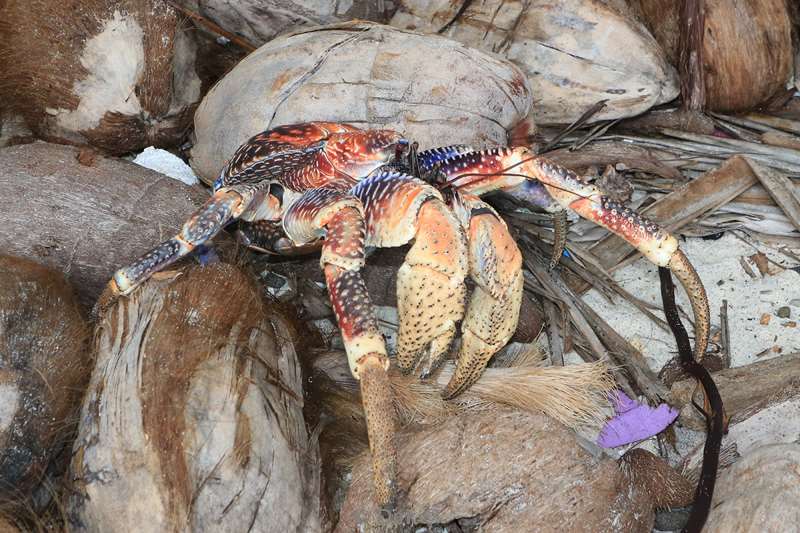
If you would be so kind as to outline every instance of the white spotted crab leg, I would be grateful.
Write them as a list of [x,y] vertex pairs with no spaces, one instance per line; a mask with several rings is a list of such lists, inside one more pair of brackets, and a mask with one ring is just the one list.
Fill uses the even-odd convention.
[[534,180],[542,185],[550,196],[562,206],[607,229],[624,239],[654,264],[669,268],[685,289],[690,300],[695,320],[695,356],[698,361],[703,358],[707,347],[710,329],[710,315],[706,293],[699,276],[683,252],[679,249],[677,239],[654,223],[630,209],[608,198],[594,185],[585,182],[573,172],[546,159],[536,156],[524,147],[514,148],[496,148],[464,155],[470,157],[466,165],[454,159],[445,162],[442,168],[447,176],[447,184],[462,192],[480,195],[496,190],[517,191],[528,186],[529,181]]
[[517,327],[523,293],[522,257],[518,247],[501,217],[477,196],[453,191],[445,195],[449,200],[449,205],[461,223],[467,236],[470,277],[475,283],[461,327],[462,339],[455,370],[443,393],[444,398],[452,398],[469,388],[482,374],[489,361],[512,337]]
[[230,222],[239,218],[248,219],[248,214],[252,211],[251,206],[255,206],[260,214],[267,213],[271,210],[277,214],[279,207],[275,198],[251,185],[236,185],[218,189],[205,204],[186,221],[178,234],[158,245],[130,265],[116,271],[110,283],[110,288],[113,294],[127,295],[153,274],[192,252],[198,246],[210,240]]
[[394,508],[396,493],[396,452],[394,444],[395,418],[393,395],[388,377],[389,361],[384,340],[378,328],[373,307],[361,274],[364,265],[365,227],[363,207],[359,199],[341,190],[321,188],[308,191],[287,210],[284,219],[284,228],[288,237],[297,245],[315,242],[324,237],[320,262],[324,272],[332,305],[343,339],[351,372],[360,383],[373,465],[374,484],[378,501],[386,510]]

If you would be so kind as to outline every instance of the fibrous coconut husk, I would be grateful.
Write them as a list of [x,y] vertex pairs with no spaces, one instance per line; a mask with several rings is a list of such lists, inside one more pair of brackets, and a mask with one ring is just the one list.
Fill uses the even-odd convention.
[[91,370],[88,346],[89,329],[73,291],[62,274],[27,259],[0,254],[0,500],[6,502],[24,499],[41,480],[49,463],[69,443],[77,424],[77,409]]
[[[607,458],[594,456],[582,447],[573,433],[545,415],[500,410],[460,414],[434,426],[402,432],[398,438],[399,487],[402,492],[400,509],[389,521],[382,519],[372,498],[368,461],[359,460],[353,471],[353,480],[342,509],[336,531],[413,531],[417,526],[455,524],[492,532],[518,531],[522,528],[540,531],[603,531],[650,532],[654,519],[654,499],[661,499],[663,491],[672,505],[686,505],[691,499],[691,487],[657,458],[634,457],[620,465]],[[639,484],[644,477],[659,479],[669,487],[676,481],[682,488],[674,491],[660,486]],[[662,468],[654,469],[652,463],[661,463]]]
[[240,0],[233,2],[222,0],[179,0],[179,4],[206,18],[226,30],[244,38],[250,43],[259,46],[288,31],[295,31],[303,27],[349,21],[356,19],[386,23],[396,7],[393,2],[369,0],[352,0],[348,2],[340,2],[336,0]]
[[507,131],[527,115],[531,104],[531,92],[523,73],[509,62],[442,37],[415,33],[376,24],[356,22],[309,29],[271,41],[248,56],[212,88],[203,100],[195,115],[195,143],[191,153],[193,170],[204,180],[212,182],[239,145],[258,132],[283,124],[317,120],[343,122],[362,127],[393,129],[420,143],[421,148],[457,143],[474,144],[506,144]]
[[19,533],[22,531],[13,521],[1,516],[0,517],[0,533]]
[[[706,107],[711,110],[724,111],[745,111],[763,104],[785,89],[793,74],[793,53],[790,17],[786,0],[706,0],[702,52]],[[631,4],[640,15],[670,57],[674,65],[677,61],[680,30],[680,3],[669,0],[630,0]]]
[[391,25],[433,33],[447,27],[443,34],[475,48],[499,54],[517,64],[529,78],[535,101],[528,122],[544,123],[571,123],[599,101],[606,101],[605,107],[591,117],[589,121],[621,118],[636,115],[655,105],[672,100],[678,93],[677,75],[657,43],[640,22],[618,12],[599,0],[571,0],[555,2],[551,0],[531,0],[469,2],[465,11],[457,17],[462,2],[411,0],[402,0]]
[[713,503],[704,532],[742,533],[754,531],[773,532],[790,531],[800,523],[800,443],[766,445],[745,456],[720,474],[715,488]]
[[195,45],[192,37],[173,9],[160,0],[90,0],[75,2],[54,2],[46,0],[7,0],[0,16],[0,69],[4,74],[0,86],[0,100],[6,100],[14,111],[20,112],[37,135],[47,140],[75,144],[90,144],[116,154],[131,152],[149,146],[174,146],[180,142],[191,120],[191,115],[200,97],[200,80],[195,72]]
[[25,122],[23,117],[7,108],[6,103],[0,103],[0,148],[16,144],[21,144],[33,141],[32,133]]
[[199,187],[190,187],[178,181],[126,161],[106,157],[73,147],[38,142],[0,149],[0,189],[8,193],[0,195],[0,251],[32,258],[52,268],[66,273],[86,310],[92,306],[115,270],[130,263],[162,240],[176,233],[184,221],[208,195]]
[[74,486],[67,506],[72,528],[77,531],[319,531],[318,454],[315,439],[309,438],[303,417],[302,376],[295,351],[292,329],[284,317],[274,315],[262,301],[257,284],[235,266],[220,264],[163,272],[111,306],[99,318],[94,347],[96,365],[84,404],[70,471]]
[[[403,375],[392,365],[389,373],[397,413],[402,425],[416,428],[421,424],[437,424],[460,413],[491,412],[506,406],[537,413],[544,412],[572,427],[595,423],[608,412],[607,395],[614,385],[605,362],[563,367],[542,366],[542,353],[534,348],[513,349],[509,347],[493,364],[498,365],[486,369],[479,380],[461,396],[451,401],[442,400],[441,393],[452,373],[453,365],[448,363],[434,379],[422,380],[416,375]],[[368,449],[366,425],[358,384],[349,372],[345,355],[341,352],[328,352],[315,357],[308,391],[310,403],[306,416],[320,424],[320,443],[328,514],[334,519],[342,505],[342,500],[350,479],[349,473],[355,457]]]

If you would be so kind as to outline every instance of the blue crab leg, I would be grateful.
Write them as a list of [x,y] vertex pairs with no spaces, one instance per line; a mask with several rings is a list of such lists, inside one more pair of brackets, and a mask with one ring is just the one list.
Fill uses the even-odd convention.
[[187,220],[178,234],[155,247],[130,265],[116,271],[110,283],[112,294],[128,294],[154,273],[164,268],[190,253],[198,246],[213,238],[226,224],[242,215],[251,204],[256,192],[252,187],[240,186],[218,189],[208,201]]
[[566,208],[623,238],[654,264],[669,268],[682,284],[690,299],[695,319],[695,356],[699,361],[703,358],[707,347],[710,329],[710,315],[706,293],[701,281],[685,254],[679,249],[677,239],[653,222],[604,195],[595,185],[585,182],[573,172],[541,157],[536,156],[524,147],[512,148],[499,148],[481,152],[482,156],[470,166],[461,170],[461,175],[455,176],[447,183],[461,191],[479,195],[495,190],[506,190],[520,187],[525,181],[534,180],[542,184],[553,199]]
[[566,209],[554,198],[542,184],[533,180],[523,180],[513,177],[509,180],[501,176],[494,177],[494,182],[488,190],[483,190],[478,186],[478,182],[486,182],[485,177],[467,175],[472,173],[483,174],[502,170],[502,161],[513,152],[507,148],[495,148],[479,151],[475,151],[466,146],[456,145],[429,150],[418,154],[420,168],[432,174],[433,179],[437,178],[441,184],[450,184],[460,191],[476,194],[481,194],[495,190],[500,190],[524,206],[533,206],[552,215],[554,234],[553,250],[549,267],[554,268],[558,263],[564,251],[568,229]]
[[288,209],[284,218],[284,228],[288,237],[298,246],[313,242],[323,237],[321,260],[331,300],[344,343],[351,372],[360,383],[373,465],[374,483],[378,502],[385,508],[393,508],[396,488],[396,453],[394,445],[395,416],[391,387],[388,376],[389,361],[384,340],[378,328],[373,307],[360,271],[364,265],[365,223],[361,201],[346,192],[332,189],[315,189],[305,193]]

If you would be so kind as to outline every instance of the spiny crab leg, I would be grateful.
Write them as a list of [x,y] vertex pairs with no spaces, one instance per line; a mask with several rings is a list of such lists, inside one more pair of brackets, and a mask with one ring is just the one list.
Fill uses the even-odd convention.
[[706,293],[699,276],[683,252],[678,247],[677,239],[651,221],[604,195],[595,185],[584,182],[577,174],[546,159],[533,155],[527,148],[495,148],[467,155],[473,156],[472,164],[464,165],[447,183],[463,192],[481,195],[495,190],[512,191],[527,187],[528,181],[534,180],[542,185],[553,199],[565,208],[574,211],[583,218],[590,220],[623,238],[654,264],[669,268],[680,282],[689,296],[695,319],[695,358],[700,361],[704,356],[708,343],[710,327],[710,315]]
[[396,480],[396,453],[394,445],[395,419],[392,391],[388,376],[389,361],[383,337],[378,328],[373,307],[360,271],[365,264],[364,253],[366,233],[363,207],[358,198],[340,190],[322,188],[307,191],[287,211],[284,218],[284,228],[289,238],[298,245],[315,242],[324,236],[320,261],[324,272],[331,300],[344,343],[351,372],[360,383],[373,465],[374,484],[378,501],[384,509],[391,510],[395,506]]
[[178,234],[156,246],[129,266],[116,271],[110,283],[112,294],[128,294],[151,275],[193,251],[196,247],[211,239],[231,221],[241,216],[252,203],[254,192],[253,187],[236,186],[217,190],[208,201],[187,220]]
[[[488,171],[502,171],[503,156],[512,153],[509,148],[499,148],[477,151],[461,144],[428,150],[417,154],[418,163],[421,170],[431,180],[443,184],[453,185],[457,190],[467,193],[482,194],[489,191],[481,191],[476,185]],[[512,176],[511,185],[506,187],[499,183],[492,190],[499,189],[524,206],[534,206],[552,215],[554,235],[553,250],[549,266],[550,270],[557,265],[565,249],[568,228],[567,213],[565,208],[551,196],[547,189],[539,182],[531,180],[520,181]]]
[[446,399],[453,398],[467,389],[479,379],[489,361],[512,337],[518,322],[523,290],[522,257],[514,239],[509,233],[503,220],[495,211],[476,196],[449,190],[445,194],[448,204],[461,224],[467,236],[470,277],[475,284],[461,325],[462,339],[455,370],[443,393]]
[[679,249],[677,239],[658,225],[642,216],[635,211],[608,198],[594,185],[585,183],[573,172],[543,158],[530,158],[530,153],[526,150],[519,156],[528,160],[521,165],[521,172],[539,180],[559,202],[585,219],[590,220],[623,238],[654,264],[669,268],[684,287],[690,299],[695,319],[695,359],[700,360],[705,356],[710,330],[710,314],[706,292],[698,275],[683,251]]
[[280,221],[260,220],[252,222],[240,221],[235,235],[241,244],[262,253],[292,256],[314,253],[320,251],[322,244],[322,240],[302,245],[295,245],[287,236]]

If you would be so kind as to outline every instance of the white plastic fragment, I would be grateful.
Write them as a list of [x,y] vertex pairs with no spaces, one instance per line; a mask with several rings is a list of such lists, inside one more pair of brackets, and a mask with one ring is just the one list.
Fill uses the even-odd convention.
[[133,162],[138,165],[161,173],[189,185],[193,185],[198,183],[198,178],[192,170],[182,159],[165,150],[152,147],[146,147],[144,151],[137,155]]

